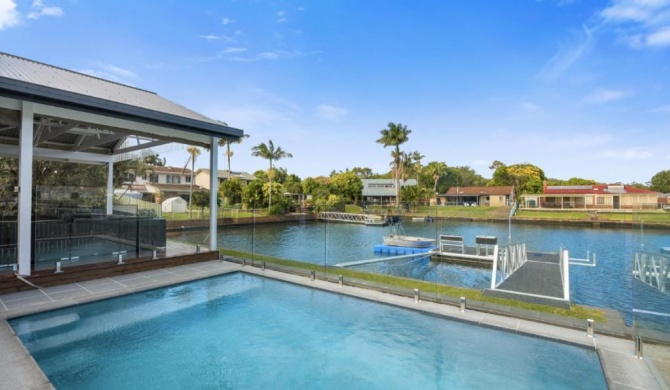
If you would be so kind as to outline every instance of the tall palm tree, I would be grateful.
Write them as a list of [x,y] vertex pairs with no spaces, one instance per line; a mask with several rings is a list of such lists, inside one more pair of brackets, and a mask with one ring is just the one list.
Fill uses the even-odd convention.
[[441,177],[447,174],[447,165],[443,162],[430,162],[426,168],[427,172],[432,178],[434,182],[433,191],[435,193],[437,193],[437,184],[440,178]]
[[267,146],[264,142],[252,148],[252,156],[259,157],[269,160],[270,164],[270,168],[268,172],[269,184],[269,208],[271,208],[272,198],[272,182],[273,160],[279,160],[283,158],[293,158],[292,154],[281,149],[281,147],[275,147],[272,141],[269,139]]
[[383,144],[385,148],[389,146],[395,147],[391,154],[393,159],[392,162],[393,170],[392,170],[396,193],[396,207],[399,207],[399,174],[401,170],[403,161],[403,154],[398,146],[408,141],[411,130],[399,123],[389,122],[387,128],[380,130],[382,136],[375,142]]
[[244,134],[242,137],[233,139],[229,138],[223,138],[219,139],[219,146],[226,146],[226,150],[225,154],[227,158],[228,174],[228,179],[232,178],[231,177],[231,167],[230,160],[234,153],[230,149],[231,143],[240,144],[244,138],[248,138],[251,136],[248,134]]
[[[200,149],[194,146],[188,146],[187,150],[189,157],[186,162],[183,170],[185,171],[190,161],[191,165],[191,178],[190,182],[189,201],[189,215],[192,220],[192,210],[191,208],[193,191],[194,173],[194,163],[197,158],[201,153]],[[212,172],[211,174],[217,174]]]
[[412,170],[413,168],[415,175],[416,173],[417,186],[419,186],[419,175],[422,169],[421,160],[426,156],[422,155],[419,151],[415,151],[411,153],[410,154],[412,162]]

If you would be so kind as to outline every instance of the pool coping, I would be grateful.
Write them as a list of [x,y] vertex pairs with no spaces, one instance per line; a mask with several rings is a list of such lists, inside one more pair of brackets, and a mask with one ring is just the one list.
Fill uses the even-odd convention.
[[[7,320],[28,315],[144,291],[235,272],[242,272],[353,297],[404,308],[457,321],[565,343],[597,351],[609,389],[623,389],[627,388],[669,390],[667,386],[660,377],[651,361],[634,357],[634,341],[595,333],[595,337],[588,337],[585,332],[544,323],[469,310],[461,312],[459,307],[420,300],[379,291],[308,278],[283,272],[244,266],[224,261],[213,260],[205,262],[136,273],[11,294],[0,295],[0,348],[3,352],[0,357],[0,389],[54,389],[52,385],[9,325]],[[12,383],[6,383],[6,378],[12,378]]]

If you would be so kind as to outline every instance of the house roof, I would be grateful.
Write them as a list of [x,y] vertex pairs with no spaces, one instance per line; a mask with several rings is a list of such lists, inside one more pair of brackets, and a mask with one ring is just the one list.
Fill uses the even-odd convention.
[[[243,135],[242,131],[205,116],[152,92],[16,56],[0,52],[0,96],[13,100],[33,102],[48,108],[45,112],[35,111],[35,146],[44,149],[92,153],[107,155],[121,155],[171,142],[204,145],[209,145],[208,137],[236,139]],[[0,107],[0,144],[17,145],[20,132],[20,114],[14,106]],[[82,114],[77,119],[67,118],[62,113],[66,110]],[[124,123],[135,123],[133,130],[124,128]]]
[[191,171],[190,169],[182,167],[162,166],[151,166],[150,168],[153,172],[154,173],[158,174],[159,173],[164,173],[184,175],[190,175]]
[[[146,184],[147,189],[152,187],[161,191],[174,192],[183,192],[188,193],[191,188],[191,184],[175,184],[153,183]],[[199,186],[194,185],[192,190],[197,191],[203,189]]]
[[470,196],[493,195],[510,195],[513,191],[513,186],[484,186],[480,187],[450,187],[446,194],[448,196]]
[[[256,179],[254,175],[241,171],[230,171],[230,176],[247,181],[252,181]],[[218,170],[218,178],[228,178],[228,170]],[[210,176],[210,169],[199,169],[196,174],[202,172]]]
[[544,195],[576,195],[609,194],[659,194],[657,192],[632,186],[620,185],[597,184],[595,185],[563,186],[544,186]]

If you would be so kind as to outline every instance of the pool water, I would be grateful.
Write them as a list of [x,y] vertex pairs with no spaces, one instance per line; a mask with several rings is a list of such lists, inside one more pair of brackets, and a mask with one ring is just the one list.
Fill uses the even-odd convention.
[[240,273],[222,276],[11,320],[10,324],[54,385],[60,389],[160,389],[183,388],[250,389],[460,389],[535,389],[539,388],[606,389],[606,383],[595,351],[550,341],[448,320],[403,309]]

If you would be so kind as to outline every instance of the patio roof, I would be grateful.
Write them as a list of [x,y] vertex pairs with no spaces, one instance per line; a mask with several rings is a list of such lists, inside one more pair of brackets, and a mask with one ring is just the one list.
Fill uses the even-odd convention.
[[36,103],[34,147],[69,152],[79,152],[117,156],[173,142],[195,145],[206,147],[210,144],[210,137],[237,139],[243,135],[242,131],[202,115],[160,96],[156,93],[0,52],[0,153],[9,151],[1,145],[18,145],[20,130],[20,119],[18,102],[25,101]]

